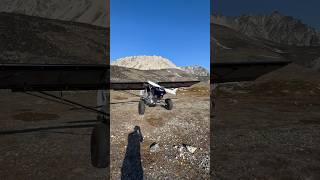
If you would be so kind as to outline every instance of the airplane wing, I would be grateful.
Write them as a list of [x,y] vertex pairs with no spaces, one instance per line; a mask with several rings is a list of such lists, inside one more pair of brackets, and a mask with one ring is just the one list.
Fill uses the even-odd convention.
[[[109,78],[110,66],[101,64],[87,65],[72,64],[62,65],[56,65],[52,64],[48,65],[42,64],[0,64],[0,89],[10,89],[13,91],[56,91],[79,90],[101,90],[105,89],[124,90],[139,90],[144,89],[144,84],[148,82],[110,82]],[[159,82],[159,85],[169,88],[188,87],[199,82],[200,81],[179,81],[177,82]]]
[[109,82],[109,74],[110,66],[106,65],[79,65],[75,64],[61,65],[57,65],[49,64],[51,65],[39,64],[0,64],[0,89],[10,89],[13,91],[54,91],[77,90],[87,90],[108,89],[110,85]]
[[233,82],[248,81],[252,81],[265,74],[285,66],[292,62],[288,61],[260,61],[258,62],[235,62],[215,63],[211,63],[211,83],[220,83]]
[[[146,82],[110,82],[109,80],[110,66],[101,64],[89,65],[70,64],[66,65],[60,65],[30,64],[0,64],[0,89],[10,89],[13,91],[55,91],[78,90],[101,90],[105,89],[124,90],[139,90],[143,89]],[[282,67],[290,63],[290,62],[273,62],[253,62],[231,63],[211,63],[211,82],[218,83],[230,82],[247,81],[254,80],[258,77],[264,74]],[[200,81],[178,81],[176,82],[158,82],[158,84],[167,88],[189,87],[199,82]]]

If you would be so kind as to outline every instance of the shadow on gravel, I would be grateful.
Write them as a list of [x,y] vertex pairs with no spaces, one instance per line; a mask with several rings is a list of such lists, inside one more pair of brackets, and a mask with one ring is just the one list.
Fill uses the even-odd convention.
[[143,170],[141,162],[140,148],[140,144],[143,140],[143,137],[139,126],[135,126],[133,132],[131,132],[128,136],[128,143],[125,156],[121,170],[121,180],[131,180],[133,179],[138,180],[142,180],[143,178]]

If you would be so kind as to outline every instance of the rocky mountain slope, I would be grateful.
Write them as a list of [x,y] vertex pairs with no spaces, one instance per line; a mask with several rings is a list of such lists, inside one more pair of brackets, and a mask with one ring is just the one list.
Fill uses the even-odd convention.
[[222,25],[215,21],[213,16],[211,23],[211,52],[212,56],[211,61],[219,62],[250,61],[276,61],[289,60],[304,67],[313,68],[316,70],[320,70],[315,66],[317,66],[315,62],[320,56],[320,46],[301,46],[284,44],[271,41],[264,38],[259,38],[247,35],[249,33],[243,33],[236,30],[227,26]]
[[193,74],[199,76],[208,76],[209,74],[208,70],[207,70],[204,68],[198,65],[193,65],[195,66],[188,66],[182,67],[180,68],[188,73]]
[[70,22],[57,20],[53,20],[31,16],[8,13],[0,13],[0,63],[46,63],[59,64],[74,63],[78,64],[83,63],[87,64],[106,63],[106,59],[109,59],[109,52],[106,50],[109,49],[109,44],[107,40],[107,35],[109,32],[109,28],[105,28],[81,23]]
[[198,77],[196,78],[202,81],[206,81],[209,80],[210,75],[209,71],[201,66],[197,65],[193,65],[195,66],[189,66],[181,67],[182,70],[189,74],[191,74],[196,77]]
[[27,15],[47,18],[79,22],[95,25],[106,27],[109,27],[109,3],[105,0],[2,0],[0,3],[0,12],[17,13]]
[[172,68],[173,69],[180,69],[168,59],[164,58],[160,56],[131,56],[129,57],[124,57],[112,62],[111,64],[114,65],[124,67],[137,69],[142,70],[151,70],[168,69]]
[[258,15],[243,15],[236,17],[229,17],[216,14],[212,16],[212,21],[216,24],[225,26],[254,38],[269,40],[273,42],[289,45],[306,46],[311,46],[320,45],[320,32],[313,28],[305,24],[299,20],[289,16],[286,16],[275,10],[272,14]]
[[262,41],[254,39],[225,26],[220,25],[212,23],[210,28],[214,30],[211,34],[211,54],[213,55],[211,61],[214,59],[215,62],[232,62],[239,61],[237,62],[249,61],[266,60],[270,61],[275,60],[275,61],[284,60],[284,59],[281,55],[282,50],[267,45]]

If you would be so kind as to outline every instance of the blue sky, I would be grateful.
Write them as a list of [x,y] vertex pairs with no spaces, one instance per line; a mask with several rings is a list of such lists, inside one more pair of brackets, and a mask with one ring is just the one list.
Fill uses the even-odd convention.
[[140,55],[158,55],[169,59],[178,66],[199,65],[209,69],[210,59],[210,0],[110,0],[110,47],[111,61],[127,56]]
[[319,21],[320,13],[320,0],[264,0],[266,1],[258,0],[214,0],[214,3],[211,4],[211,8],[213,7],[214,10],[225,15],[231,16],[235,16],[247,13],[270,13],[275,10],[279,11],[285,15],[293,16],[296,18],[300,19],[305,23],[314,27],[315,28],[320,29],[320,19]]

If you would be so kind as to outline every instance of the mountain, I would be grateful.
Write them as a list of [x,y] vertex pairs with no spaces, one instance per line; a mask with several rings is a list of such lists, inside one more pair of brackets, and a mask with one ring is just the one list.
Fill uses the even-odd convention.
[[[259,36],[259,37],[251,35],[249,28],[248,29],[249,32],[238,31],[234,28],[229,25],[228,26],[230,19],[223,21],[216,21],[214,15],[211,19],[211,52],[212,56],[211,61],[220,62],[232,62],[236,61],[240,62],[247,61],[276,61],[289,60],[299,65],[306,67],[312,67],[317,66],[315,62],[320,56],[320,45],[306,46],[301,46],[296,44],[290,45],[286,43],[279,43]],[[313,68],[320,71],[320,68],[315,68]],[[222,22],[227,22],[225,24]],[[277,36],[276,34],[273,36]]]
[[265,41],[254,39],[241,32],[238,32],[228,27],[213,23],[212,22],[211,27],[213,31],[211,34],[211,54],[214,56],[211,56],[215,62],[233,62],[238,61],[236,62],[253,61],[273,61],[286,60],[281,55],[282,50],[276,47],[267,45]]
[[128,57],[124,57],[112,62],[111,65],[119,66],[124,67],[137,69],[142,70],[150,70],[169,69],[180,69],[168,59],[164,58],[160,56],[130,56]]
[[8,13],[0,13],[0,63],[27,63],[60,64],[67,64],[71,63],[80,64],[97,64],[106,63],[106,59],[109,59],[109,51],[107,51],[109,44],[107,40],[107,35],[109,32],[109,28],[102,27],[80,23],[49,19],[25,15]]
[[109,4],[107,0],[0,0],[0,12],[6,12],[34,16],[46,18],[51,19],[55,19],[85,23],[105,27],[109,27]]
[[303,23],[299,20],[289,16],[286,16],[277,11],[272,12],[274,13],[263,15],[243,15],[236,17],[230,17],[214,14],[212,17],[212,21],[216,24],[228,27],[238,32],[246,34],[247,36],[259,39],[263,39],[282,44],[290,45],[303,46],[315,46],[320,45],[320,32],[313,28]]
[[256,61],[292,61],[293,63],[279,70],[261,77],[260,80],[272,82],[281,81],[295,81],[313,83],[319,82],[316,78],[320,77],[320,67],[319,63],[320,53],[320,46],[305,46],[289,45],[286,43],[280,43],[269,40],[262,37],[257,37],[253,36],[249,33],[237,31],[237,30],[226,23],[222,26],[223,22],[228,22],[229,20],[221,22],[213,20],[216,17],[211,17],[211,36],[210,40],[211,44],[211,62],[233,62]]
[[167,78],[167,80],[169,79],[173,79],[174,77],[179,79],[184,78],[190,78],[197,79],[203,81],[208,81],[210,76],[208,71],[204,68],[200,66],[195,66],[179,67],[177,66],[168,59],[164,58],[160,56],[132,56],[128,57],[124,57],[112,62],[111,64],[115,67],[123,67],[136,70],[142,70],[149,73],[154,72],[157,74],[161,72],[162,76]]
[[193,65],[195,66],[189,66],[181,67],[181,70],[185,71],[185,72],[194,76],[198,79],[202,81],[208,81],[210,78],[210,74],[207,69],[204,68],[198,65]]

